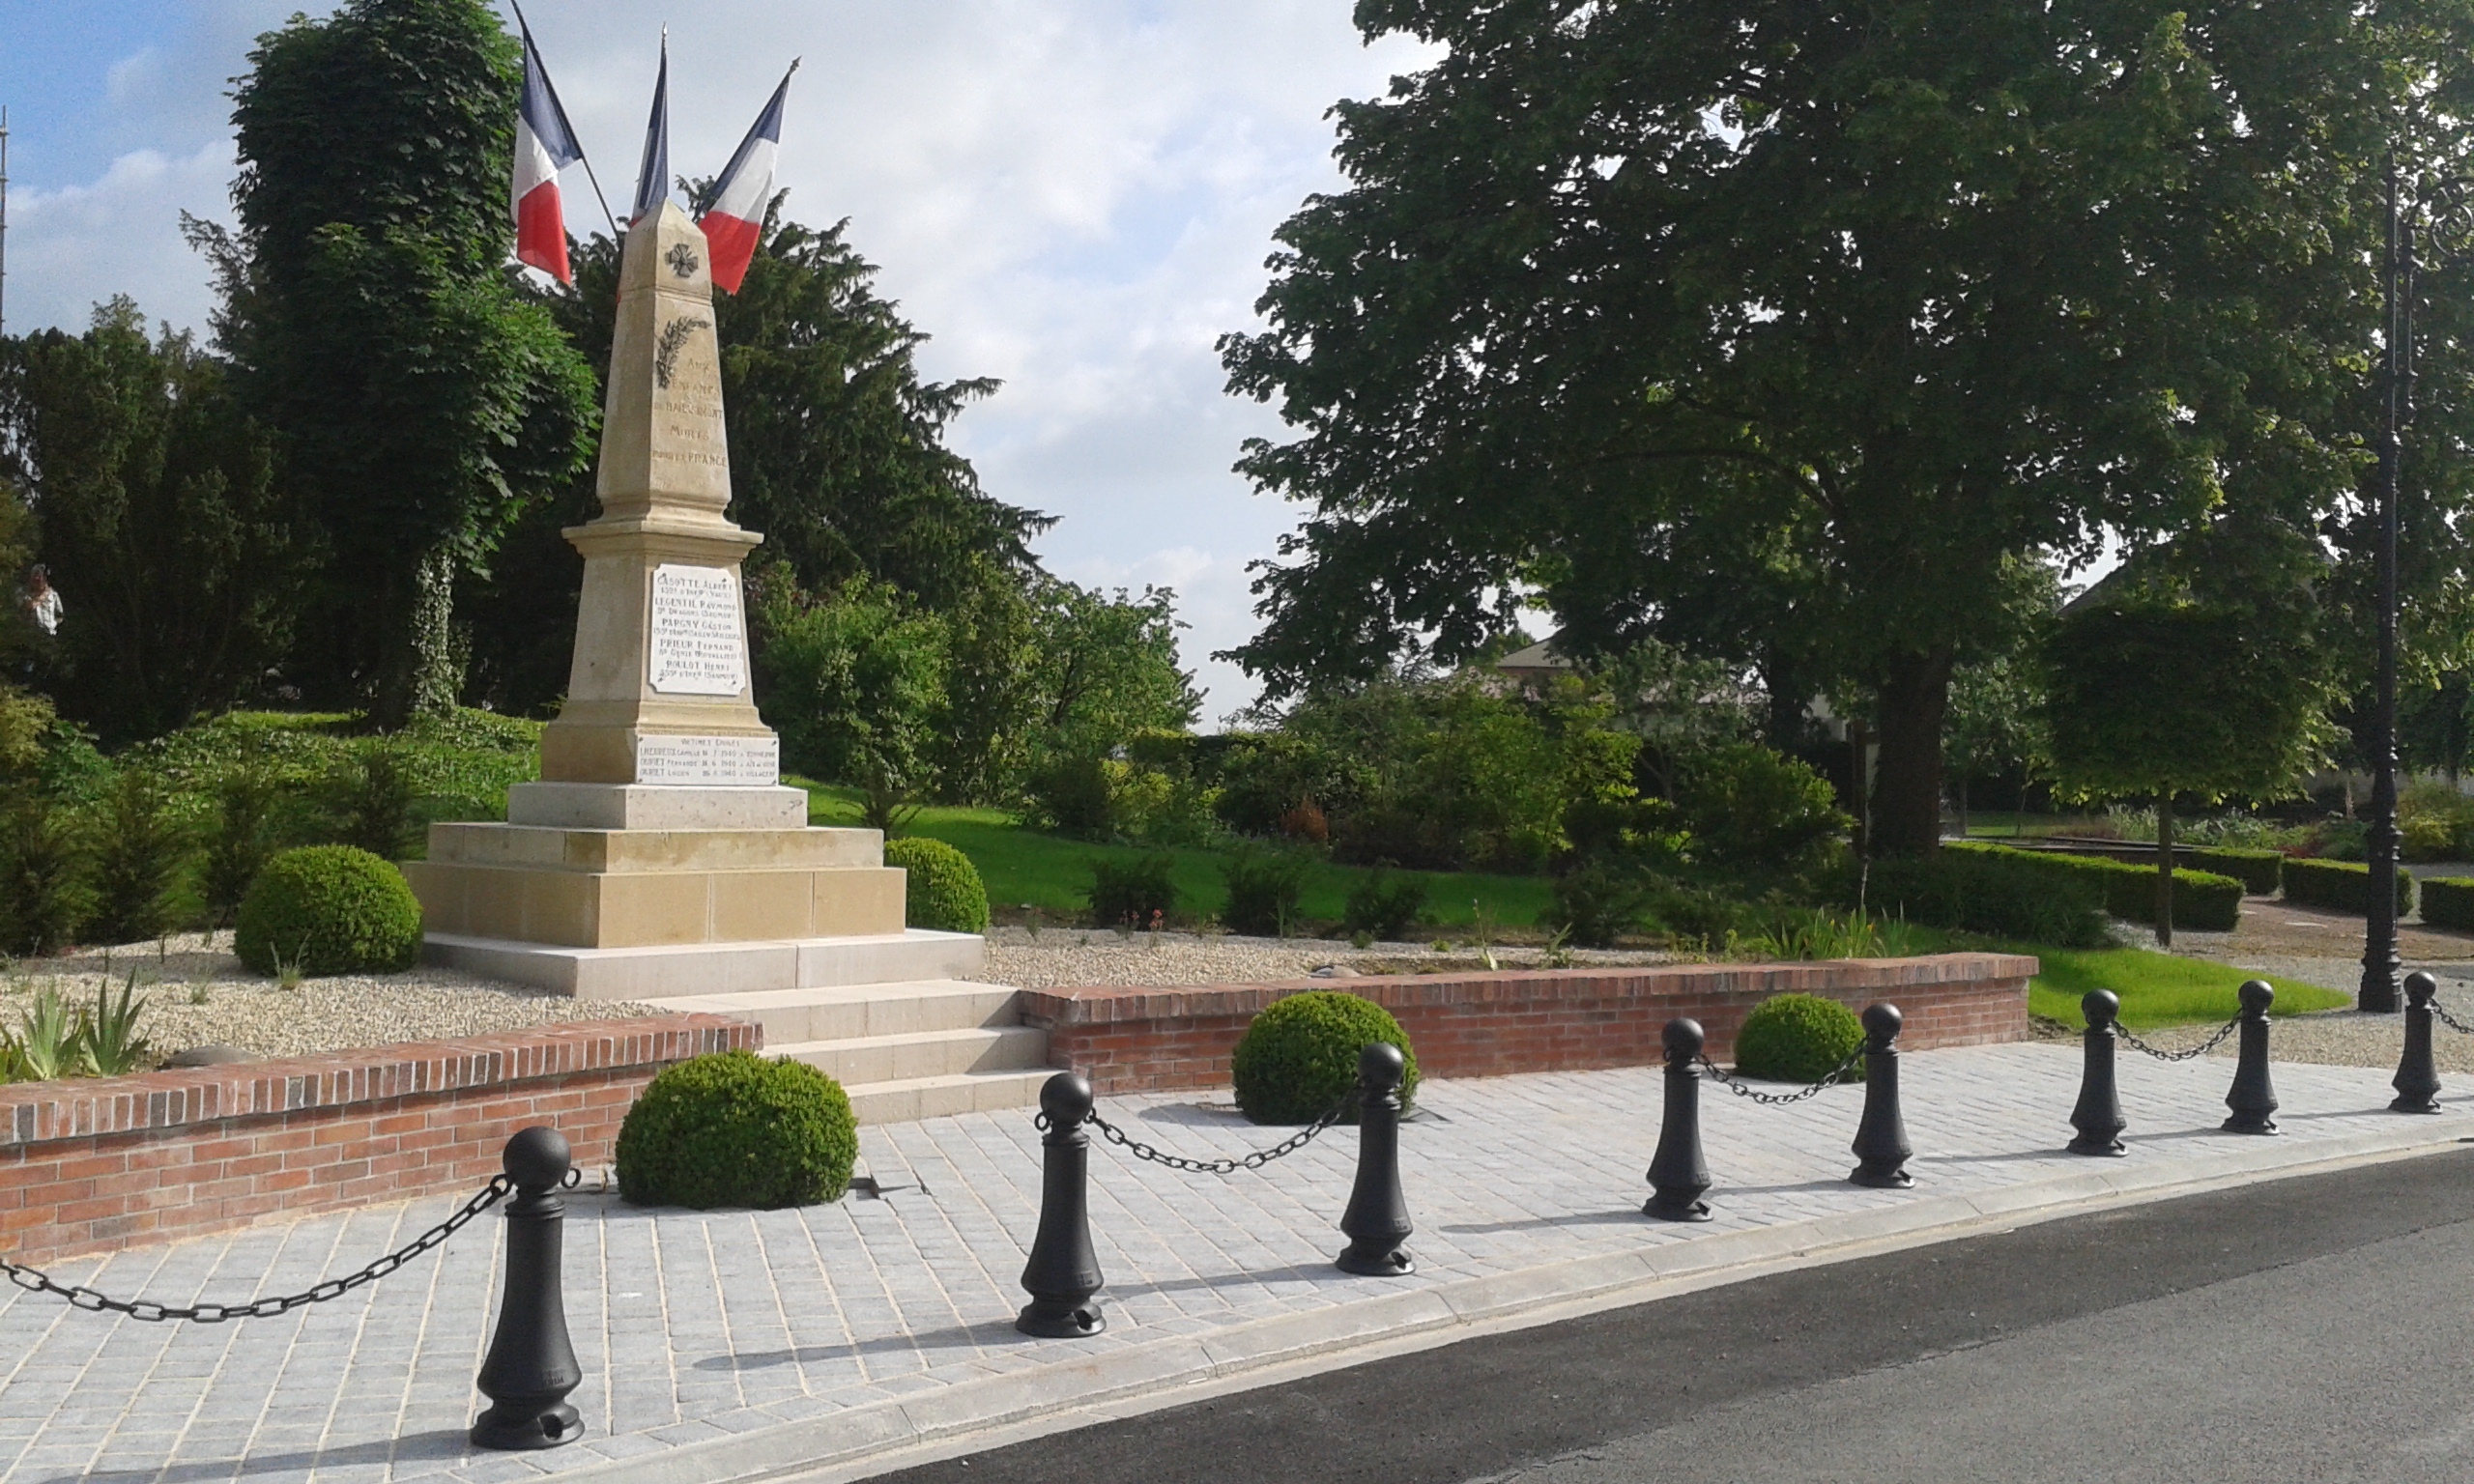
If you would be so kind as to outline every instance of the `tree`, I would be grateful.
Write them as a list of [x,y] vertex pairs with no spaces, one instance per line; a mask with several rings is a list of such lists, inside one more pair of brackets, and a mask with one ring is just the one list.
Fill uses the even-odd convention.
[[[1583,649],[1682,622],[1714,587],[1745,658],[1772,649],[1798,693],[1815,678],[1878,697],[1877,849],[1925,852],[1938,841],[1943,725],[1952,671],[2001,647],[1983,626],[2018,559],[2086,560],[2110,531],[2138,543],[2225,509],[2270,509],[2301,525],[2351,503],[2362,460],[2380,182],[2408,98],[2456,99],[2470,79],[2468,17],[2438,0],[2367,9],[2332,0],[2063,0],[2048,6],[1933,0],[1911,4],[1365,0],[1362,29],[1410,32],[1445,54],[1380,100],[1338,105],[1346,190],[1313,198],[1281,228],[1260,332],[1223,339],[1232,390],[1278,402],[1296,438],[1249,445],[1240,470],[1313,511],[1256,585],[1265,631],[1232,654],[1279,696],[1319,679],[1372,675],[1406,652],[1467,653],[1535,592]],[[2409,180],[2469,153],[2433,103],[2403,144]],[[2447,368],[2437,419],[2461,418],[2462,367]]]
[[225,297],[216,331],[240,368],[243,395],[283,438],[287,478],[297,480],[331,553],[299,666],[312,692],[366,702],[382,725],[452,703],[461,679],[453,593],[458,582],[481,573],[516,517],[570,481],[589,462],[596,414],[592,376],[546,311],[526,300],[506,263],[513,235],[505,198],[520,76],[519,47],[482,0],[352,0],[327,18],[302,16],[261,37],[236,91],[238,236],[191,222],[192,237],[216,262]]
[[56,664],[74,679],[57,688],[62,710],[113,741],[158,735],[248,698],[295,639],[294,613],[314,555],[314,544],[277,479],[271,438],[234,403],[222,366],[186,335],[165,329],[151,342],[135,304],[124,297],[100,307],[82,337],[47,330],[10,345],[0,378],[0,421],[9,427],[40,522],[40,554],[65,602]]
[[2172,944],[2172,820],[2175,795],[2197,794],[2212,803],[2234,795],[2260,799],[2284,789],[2323,752],[2331,731],[2325,720],[2331,691],[2314,635],[2318,614],[2306,588],[2272,589],[2248,603],[2199,600],[2166,585],[2124,585],[2123,592],[2094,592],[2057,623],[2045,650],[2048,695],[2044,713],[2056,774],[2063,786],[2086,794],[2152,797],[2158,814],[2158,942]]
[[866,823],[890,835],[900,834],[935,780],[935,735],[945,705],[946,636],[938,619],[919,612],[891,587],[860,577],[822,601],[808,602],[777,586],[755,616],[767,639],[760,653],[763,717],[781,735],[785,763],[812,777],[862,789]]

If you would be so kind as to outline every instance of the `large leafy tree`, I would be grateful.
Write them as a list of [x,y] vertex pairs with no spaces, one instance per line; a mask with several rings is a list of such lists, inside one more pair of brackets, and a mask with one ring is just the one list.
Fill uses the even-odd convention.
[[519,79],[519,47],[482,0],[351,0],[327,18],[299,17],[261,38],[236,92],[238,236],[192,228],[222,271],[226,300],[217,331],[240,367],[242,391],[283,439],[286,474],[300,485],[332,555],[296,666],[310,690],[337,699],[365,699],[382,723],[452,702],[459,680],[452,595],[459,581],[480,573],[518,515],[566,484],[589,460],[595,418],[592,375],[547,312],[525,298],[506,263],[513,233],[505,204]]
[[1235,656],[1280,694],[1327,678],[1371,675],[1408,649],[1471,653],[1532,590],[1556,608],[1575,647],[1617,644],[1631,630],[1715,631],[1747,654],[1875,698],[1882,750],[1874,813],[1878,849],[1930,850],[1938,836],[1944,713],[1952,671],[1999,647],[1987,623],[2019,558],[2086,559],[2111,533],[2138,541],[2231,506],[2350,536],[2375,305],[2376,204],[2393,146],[2411,179],[2466,156],[2445,109],[2463,94],[2474,34],[2458,0],[2406,0],[2371,10],[2336,0],[1363,0],[1362,30],[1414,33],[1445,53],[1380,101],[1339,105],[1344,191],[1313,199],[1282,228],[1261,332],[1223,341],[1233,390],[1276,400],[1296,437],[1251,446],[1241,467],[1262,486],[1314,507],[1287,556],[1257,582],[1266,630]]
[[66,608],[53,660],[63,678],[53,687],[61,711],[115,739],[155,735],[249,697],[295,639],[296,611],[316,547],[278,481],[270,437],[234,403],[221,365],[186,335],[165,329],[152,340],[133,301],[121,299],[100,307],[84,335],[49,330],[0,346],[0,421],[40,522],[40,552]]

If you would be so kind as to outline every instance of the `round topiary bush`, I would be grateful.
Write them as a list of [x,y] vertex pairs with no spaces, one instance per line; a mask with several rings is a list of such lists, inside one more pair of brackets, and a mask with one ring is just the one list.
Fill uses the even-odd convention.
[[974,865],[961,850],[940,841],[914,837],[889,841],[883,846],[884,865],[906,870],[906,921],[909,928],[979,934],[987,928],[990,913],[984,884]]
[[855,1119],[841,1084],[815,1068],[786,1059],[769,1062],[744,1049],[696,1057],[658,1073],[627,1114],[616,1144],[616,1164],[621,1196],[631,1203],[707,1209],[721,1207],[775,1209],[838,1201],[847,1188],[857,1153]]
[[291,967],[307,976],[401,971],[416,964],[421,944],[421,908],[397,867],[368,851],[343,844],[294,848],[273,856],[251,882],[237,915],[234,950],[245,965],[270,976]]
[[[1367,1043],[1383,1041],[1400,1048],[1408,1062],[1401,1091],[1404,1107],[1411,1099],[1420,1075],[1410,1042],[1392,1013],[1367,999],[1338,991],[1308,991],[1278,1000],[1255,1016],[1234,1052],[1232,1073],[1238,1106],[1253,1124],[1297,1125],[1314,1121],[1356,1086],[1360,1050]],[[1356,1114],[1353,1099],[1347,1117]]]
[[[1865,1041],[1858,1015],[1835,1000],[1805,994],[1787,994],[1765,1001],[1751,1011],[1735,1042],[1737,1071],[1744,1076],[1797,1083],[1813,1083],[1831,1071]],[[1844,1080],[1861,1081],[1864,1070],[1859,1060]]]

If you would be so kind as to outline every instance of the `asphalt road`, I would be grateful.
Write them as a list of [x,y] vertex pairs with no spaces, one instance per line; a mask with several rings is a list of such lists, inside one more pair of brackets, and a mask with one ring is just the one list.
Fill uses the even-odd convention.
[[2398,1484],[2474,1479],[2474,1150],[2067,1219],[1903,1253],[1778,1275],[1511,1334],[1492,1336],[887,1475],[907,1484],[1224,1484],[1237,1480],[1364,1480],[1414,1484],[1516,1479],[1528,1484],[1606,1484],[1659,1478],[1795,1484],[1804,1481],[2294,1481]]

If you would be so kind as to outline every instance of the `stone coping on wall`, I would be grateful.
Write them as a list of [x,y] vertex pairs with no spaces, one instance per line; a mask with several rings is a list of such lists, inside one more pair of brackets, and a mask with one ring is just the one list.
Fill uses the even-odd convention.
[[1104,1094],[1225,1084],[1234,1045],[1254,1014],[1278,999],[1308,990],[1340,990],[1373,1000],[1400,1019],[1426,1075],[1477,1076],[1654,1064],[1662,1058],[1661,1032],[1667,1019],[1687,1014],[1703,1022],[1711,1057],[1726,1060],[1744,1015],[1760,1001],[1791,991],[1823,995],[1858,1008],[1878,1000],[1896,1003],[1906,1018],[1902,1045],[1914,1050],[2022,1040],[2028,1034],[2026,988],[2039,965],[2031,956],[1966,952],[1909,958],[1784,963],[1711,963],[1320,979],[1184,987],[1095,986],[1023,991],[1022,1021],[1049,1031],[1050,1065],[1082,1070]]
[[703,1053],[762,1046],[761,1026],[726,1016],[697,1013],[571,1022],[504,1033],[222,1066],[0,1087],[0,1250],[22,1262],[225,1230],[260,1219],[475,1187],[498,1172],[503,1143],[519,1127],[547,1123],[567,1137],[579,1165],[606,1163],[627,1106],[661,1069]]

